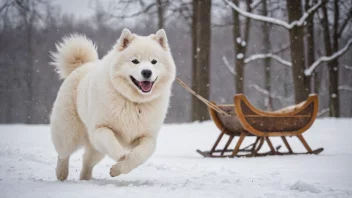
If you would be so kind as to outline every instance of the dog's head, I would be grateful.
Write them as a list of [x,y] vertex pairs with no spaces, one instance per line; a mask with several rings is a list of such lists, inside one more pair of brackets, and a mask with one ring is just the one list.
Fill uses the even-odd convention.
[[110,78],[114,88],[128,99],[134,102],[144,102],[152,100],[160,96],[162,93],[170,91],[171,85],[175,78],[176,70],[174,62],[167,41],[165,30],[160,30],[153,34],[145,37],[132,34],[128,29],[124,29],[117,43],[109,55],[111,59]]

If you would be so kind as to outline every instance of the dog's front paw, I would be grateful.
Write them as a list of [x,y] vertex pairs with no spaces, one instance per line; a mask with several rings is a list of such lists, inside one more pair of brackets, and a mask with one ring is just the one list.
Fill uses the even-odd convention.
[[122,174],[126,174],[130,172],[129,167],[125,164],[127,163],[122,162],[118,162],[118,163],[112,166],[110,170],[110,175],[111,177],[115,177]]
[[127,154],[123,155],[122,155],[116,164],[112,166],[111,170],[110,168],[110,173],[111,177],[115,177],[121,174],[126,174],[130,172],[131,170],[129,164],[128,166]]

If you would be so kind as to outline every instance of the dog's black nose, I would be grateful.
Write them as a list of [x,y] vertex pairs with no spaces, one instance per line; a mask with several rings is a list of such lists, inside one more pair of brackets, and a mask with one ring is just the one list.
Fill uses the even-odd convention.
[[152,74],[152,71],[147,69],[144,70],[143,69],[141,73],[144,78],[150,78]]

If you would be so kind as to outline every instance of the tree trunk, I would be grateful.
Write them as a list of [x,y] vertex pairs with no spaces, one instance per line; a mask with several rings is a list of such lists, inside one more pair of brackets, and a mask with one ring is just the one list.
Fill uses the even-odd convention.
[[[309,78],[306,77],[304,73],[305,67],[305,63],[304,32],[302,27],[297,27],[297,26],[289,30],[291,53],[293,81],[295,93],[295,103],[299,103],[306,100],[309,94]],[[299,20],[302,15],[302,8],[301,1],[295,0],[287,0],[288,19],[290,23],[294,21]]]
[[[334,60],[330,62],[329,67],[329,82],[330,102],[330,117],[340,117],[339,102],[340,99],[339,94],[338,85],[339,87],[339,80],[338,76],[339,72],[339,64],[338,59],[334,59]],[[339,0],[335,0],[334,3],[334,14],[333,35],[332,40],[333,48],[333,53],[337,52],[339,49],[339,19]]]
[[[268,111],[272,111],[273,109],[271,93],[271,60],[270,58],[266,58],[267,59],[264,59],[265,79],[265,87],[269,94],[266,99],[266,107]],[[263,38],[264,52],[269,52],[271,47],[270,38],[270,34],[269,30],[270,24],[266,23],[264,23],[262,27],[263,29]],[[268,16],[267,5],[267,0],[264,0],[263,3],[263,16]]]
[[[330,117],[339,117],[339,101],[338,80],[338,62],[336,59],[328,63],[329,73],[329,107]],[[333,51],[338,51],[338,37],[336,32],[337,32],[338,15],[336,17],[336,10],[335,10],[334,19],[334,25],[333,30],[334,28],[333,39],[333,44],[331,44],[331,39],[329,26],[328,15],[326,5],[323,5],[322,9],[323,11],[323,17],[322,22],[324,31],[324,38],[325,50],[326,56],[330,56],[335,52]],[[335,8],[336,9],[336,5],[334,5],[334,10]],[[338,10],[337,13],[338,14]]]
[[236,58],[235,65],[235,80],[236,92],[237,94],[242,93],[244,93],[244,63],[243,59],[239,59],[238,56],[241,56],[239,55],[244,54],[240,51],[242,50],[238,50],[239,53],[236,55],[235,60]]
[[157,0],[157,4],[158,16],[158,27],[159,29],[163,29],[164,25],[164,6],[162,0]]
[[24,78],[23,87],[25,87],[23,100],[26,110],[24,110],[25,114],[25,118],[24,122],[28,124],[32,123],[32,119],[31,119],[33,111],[33,97],[34,93],[33,78],[33,66],[34,60],[33,62],[32,39],[32,35],[34,26],[35,16],[36,18],[35,13],[31,13],[31,1],[27,0],[22,4],[18,4],[20,11],[23,20],[26,39],[26,44],[27,50],[24,58],[26,61],[26,66],[23,70],[24,74],[23,72]]
[[[245,67],[244,59],[246,51],[247,48],[246,48],[249,38],[250,22],[250,18],[246,18],[243,34],[245,36],[242,36],[241,26],[238,12],[232,9],[233,17],[233,42],[235,50],[235,81],[236,93],[244,93],[244,65]],[[247,0],[246,3],[247,7],[247,11],[251,12],[251,8],[250,6],[251,0]],[[233,3],[238,6],[238,0],[233,0]]]
[[329,86],[330,102],[329,106],[330,112],[330,117],[339,117],[339,99],[338,80],[338,61],[332,61],[329,65]]
[[[307,58],[307,68],[314,63],[315,59],[315,48],[314,37],[315,39],[314,32],[314,15],[310,15],[307,19],[306,34]],[[314,71],[311,77],[310,88],[311,93],[318,93],[319,86],[318,88],[317,85],[319,85],[319,77],[317,72],[315,71]],[[312,6],[309,4],[310,0],[306,0],[305,3],[305,11],[306,11]]]
[[[210,77],[209,73],[210,69],[210,56],[211,34],[211,19],[210,15],[211,11],[211,1],[193,0],[193,22],[192,26],[193,44],[193,81],[192,86],[194,90],[205,98],[209,98]],[[203,121],[209,119],[209,115],[208,111],[207,106],[194,96],[192,99],[192,121]]]
[[26,122],[27,124],[31,124],[32,123],[33,105],[34,105],[33,98],[34,93],[33,78],[33,68],[34,60],[33,62],[32,42],[32,34],[33,28],[32,24],[27,24],[27,33],[26,31],[27,37],[27,62],[27,66],[26,73],[25,75],[27,80],[26,81],[28,89],[27,90],[28,93],[27,98],[26,104],[27,110]]
[[[244,68],[243,56],[240,60],[239,56],[240,57],[239,53],[243,55],[243,51],[241,45],[241,39],[240,23],[239,16],[238,12],[232,9],[233,17],[233,42],[235,50],[234,59],[235,57],[235,81],[236,93],[243,93],[243,66]],[[238,6],[238,0],[233,0],[233,3]]]

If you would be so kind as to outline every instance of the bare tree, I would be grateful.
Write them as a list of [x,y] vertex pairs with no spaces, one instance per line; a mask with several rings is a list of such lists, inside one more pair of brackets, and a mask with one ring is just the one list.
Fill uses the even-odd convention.
[[[157,27],[160,29],[164,28],[165,21],[171,16],[178,13],[178,14],[183,13],[184,8],[188,8],[187,7],[189,3],[182,3],[182,1],[158,0],[149,1],[147,0],[132,0],[128,1],[123,1],[111,2],[110,9],[105,12],[105,14],[113,18],[122,19],[129,19],[141,16],[152,16],[156,15],[157,23]],[[94,4],[98,5],[101,3],[97,2]],[[114,14],[116,13],[125,13],[123,14]],[[127,11],[131,8],[132,11]]]
[[[272,111],[273,109],[273,103],[271,95],[271,59],[269,58],[268,58],[264,59],[264,60],[265,80],[266,81],[264,81],[267,92],[269,93],[266,99],[266,107],[268,111]],[[271,48],[270,38],[270,34],[269,30],[270,24],[268,23],[263,23],[262,27],[263,29],[263,40],[264,50],[265,52],[269,52]],[[263,15],[268,17],[267,0],[263,0],[262,5],[263,3]]]
[[31,3],[35,2],[29,2],[29,0],[22,0],[24,1],[17,0],[16,3],[16,8],[17,6],[19,12],[22,19],[22,21],[26,38],[26,42],[25,44],[27,51],[26,55],[25,55],[24,59],[26,59],[26,63],[28,66],[24,68],[23,73],[24,71],[25,85],[26,87],[27,85],[27,96],[28,97],[24,98],[24,102],[26,105],[26,110],[27,114],[26,119],[27,119],[26,123],[31,123],[31,113],[33,106],[33,94],[34,88],[32,84],[33,82],[33,78],[32,80],[33,74],[32,75],[33,69],[33,34],[34,24],[35,20],[37,20],[38,13],[34,10],[33,9],[34,5]]
[[[307,19],[306,32],[306,50],[307,48],[306,55],[307,55],[306,60],[306,67],[307,67],[314,63],[315,59],[315,46],[314,39],[315,41],[314,28],[314,15],[310,15]],[[314,72],[312,75],[310,85],[310,92],[313,93],[318,93],[319,83],[319,77],[317,72]],[[305,3],[305,11],[307,11],[312,7],[311,3],[313,2],[309,0],[306,0]]]
[[165,2],[164,4],[163,0],[156,0],[158,12],[158,27],[159,29],[163,29],[164,27],[164,6]]
[[[245,66],[255,61],[260,60],[264,60],[264,70],[265,75],[264,88],[263,88],[258,85],[248,85],[257,91],[261,93],[266,97],[265,102],[265,106],[267,110],[272,110],[273,106],[273,98],[279,99],[281,103],[286,103],[287,101],[285,97],[276,97],[276,95],[271,93],[271,85],[270,81],[271,77],[271,59],[272,59],[285,66],[292,67],[292,63],[281,58],[277,54],[289,48],[291,45],[283,45],[278,49],[271,49],[270,36],[270,31],[271,23],[266,22],[260,27],[263,32],[263,39],[264,53],[256,53],[248,56],[246,52],[248,48],[250,29],[250,17],[246,17],[244,24],[240,25],[235,25],[240,22],[239,17],[239,13],[233,8],[233,26],[233,30],[235,50],[235,69],[230,65],[226,57],[223,57],[223,61],[228,69],[235,77],[235,81],[237,86],[237,90],[241,90],[243,91],[237,93],[243,93],[244,80],[243,75]],[[246,13],[255,12],[255,9],[259,7],[262,3],[262,14],[265,16],[269,15],[268,7],[267,2],[265,0],[261,1],[245,1],[244,3],[247,10]],[[235,7],[239,7],[238,1],[236,1],[232,3],[231,2],[230,6],[234,5]],[[244,40],[240,37],[236,36],[240,34],[245,35]],[[242,28],[238,27],[241,26]]]
[[[210,15],[211,11],[211,1],[193,0],[193,4],[192,41],[193,54],[192,58],[193,62],[192,87],[194,91],[206,98],[209,98],[210,77],[209,73],[210,69],[210,55],[211,33],[211,19]],[[192,101],[192,119],[193,121],[197,120],[201,121],[209,119],[209,116],[207,108],[203,103],[193,96]]]
[[[289,30],[290,41],[291,51],[292,70],[293,74],[293,80],[295,92],[295,102],[298,103],[306,100],[309,94],[309,78],[304,75],[305,65],[305,59],[304,36],[304,31],[303,26],[295,26]],[[301,18],[303,11],[301,1],[293,1],[287,0],[286,3],[287,4],[288,18],[289,23],[297,21]]]
[[[346,18],[341,23],[340,16],[340,0],[334,0],[333,3],[333,23],[330,29],[329,16],[327,9],[327,5],[323,5],[322,9],[323,17],[321,20],[324,31],[325,52],[327,56],[331,56],[335,53],[339,51],[339,45],[341,38],[342,33],[346,27],[348,22],[351,18],[352,14],[352,5],[347,14],[345,14]],[[337,58],[335,58],[328,62],[329,72],[329,85],[330,105],[329,103],[330,115],[332,117],[340,117],[340,103],[339,105],[340,96],[338,88],[339,86],[339,62]]]
[[[235,82],[236,92],[239,93],[243,93],[244,89],[244,65],[245,67],[244,58],[246,53],[247,45],[249,37],[250,25],[250,18],[246,18],[244,24],[244,26],[241,26],[239,14],[234,9],[232,13],[233,15],[233,42],[235,50]],[[248,12],[251,12],[251,10],[250,3],[251,5],[251,0],[246,0],[246,7]],[[233,4],[237,5],[238,6],[239,1],[237,0],[233,0]]]
[[[347,42],[345,46],[341,49],[337,49],[336,53],[332,54],[326,57],[322,57],[312,63],[309,67],[305,68],[305,53],[303,31],[303,27],[306,23],[308,18],[315,13],[320,7],[326,3],[326,0],[319,1],[319,2],[312,6],[306,12],[302,13],[302,6],[300,1],[286,1],[288,13],[289,23],[281,20],[270,17],[255,14],[245,11],[241,9],[236,5],[228,0],[225,0],[232,8],[240,14],[244,16],[253,20],[270,23],[276,25],[283,27],[289,31],[291,47],[291,58],[292,62],[284,61],[280,61],[285,64],[292,67],[294,81],[295,97],[295,102],[297,103],[302,101],[306,99],[308,95],[309,91],[309,78],[316,67],[320,65],[323,62],[328,62],[332,61],[336,59],[342,55],[350,48],[351,42]],[[276,60],[280,60],[280,58],[276,56]],[[261,56],[264,58],[267,56]]]

